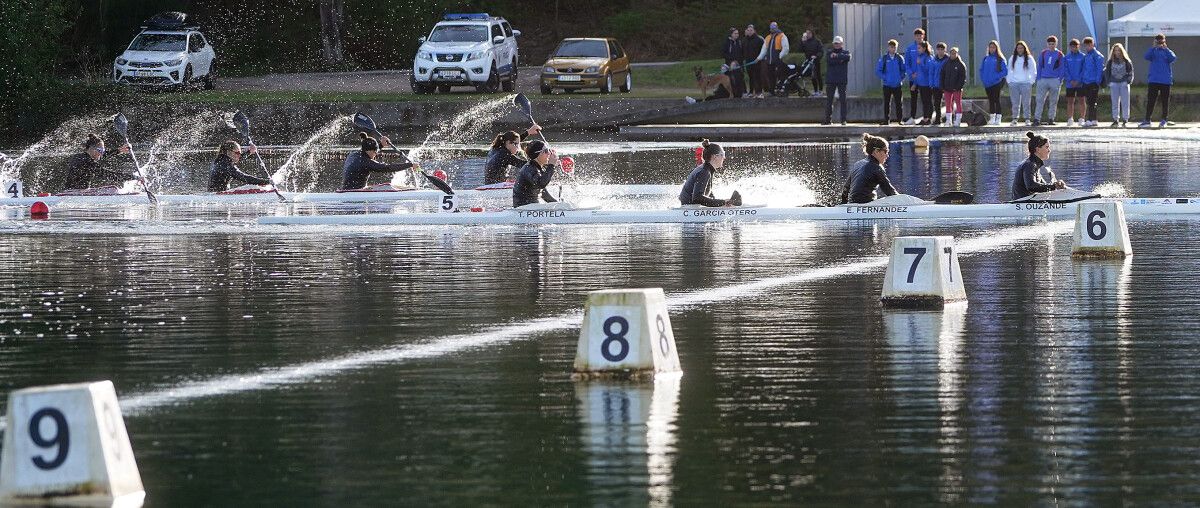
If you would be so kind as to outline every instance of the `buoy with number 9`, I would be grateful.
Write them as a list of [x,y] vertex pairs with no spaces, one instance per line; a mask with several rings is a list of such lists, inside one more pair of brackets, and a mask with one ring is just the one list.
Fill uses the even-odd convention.
[[41,201],[37,201],[31,205],[30,210],[30,217],[33,219],[44,219],[48,218],[49,211],[49,207],[45,203]]
[[893,242],[891,256],[887,265],[880,302],[886,307],[913,308],[943,308],[947,303],[967,300],[953,239],[948,236],[920,236],[916,237],[898,237]]
[[596,291],[589,293],[580,333],[574,365],[574,378],[637,378],[661,373],[681,371],[673,333],[665,302],[665,297],[661,288],[645,288]]

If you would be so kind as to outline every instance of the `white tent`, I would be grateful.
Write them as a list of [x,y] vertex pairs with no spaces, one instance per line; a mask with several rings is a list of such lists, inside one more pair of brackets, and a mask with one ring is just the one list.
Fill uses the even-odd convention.
[[1170,36],[1200,36],[1200,3],[1196,0],[1155,0],[1146,6],[1123,17],[1108,22],[1108,38],[1123,37],[1151,37],[1159,33]]

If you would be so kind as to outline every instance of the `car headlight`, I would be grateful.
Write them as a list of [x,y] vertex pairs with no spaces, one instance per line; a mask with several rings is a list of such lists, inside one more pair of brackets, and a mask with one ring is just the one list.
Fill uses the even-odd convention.
[[549,66],[545,66],[547,67],[544,67],[543,72],[548,73],[554,73],[556,72],[554,68]]
[[597,66],[593,66],[585,69],[585,73],[587,73],[591,74],[599,72],[599,67]]
[[183,63],[183,59],[181,57],[180,59],[176,59],[163,62],[163,65],[169,67],[175,67],[180,65]]
[[128,60],[121,58],[117,58],[116,60],[116,64],[119,65],[126,65],[128,64]]
[[473,52],[468,54],[466,60],[471,61],[469,60],[474,60],[482,58],[486,55],[486,51],[479,51]]
[[428,60],[433,60],[433,56],[431,52],[427,51],[419,51],[417,55],[418,60],[419,59]]

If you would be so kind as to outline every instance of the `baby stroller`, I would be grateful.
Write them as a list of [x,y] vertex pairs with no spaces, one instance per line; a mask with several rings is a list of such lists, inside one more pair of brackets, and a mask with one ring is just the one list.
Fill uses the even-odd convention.
[[790,93],[797,93],[801,98],[810,94],[805,87],[806,79],[812,77],[813,68],[815,64],[815,57],[811,57],[798,66],[794,64],[788,64],[789,74],[777,83],[773,92],[774,96],[787,98]]

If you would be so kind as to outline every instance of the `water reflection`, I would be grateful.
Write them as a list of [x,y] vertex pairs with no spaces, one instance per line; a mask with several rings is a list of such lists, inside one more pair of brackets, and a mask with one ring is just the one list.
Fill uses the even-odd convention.
[[[644,505],[655,506],[671,506],[676,448],[676,424],[681,374],[658,374],[652,382],[639,383],[591,382],[578,383],[575,388],[583,427],[583,444],[587,455],[588,480],[593,491],[592,498],[605,505],[626,506]],[[631,485],[644,486],[645,490],[629,489]]]

